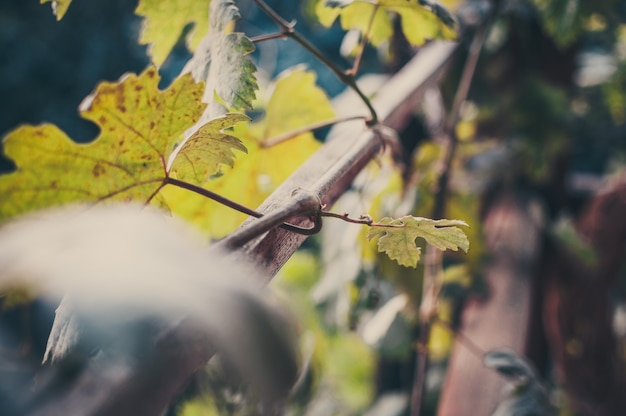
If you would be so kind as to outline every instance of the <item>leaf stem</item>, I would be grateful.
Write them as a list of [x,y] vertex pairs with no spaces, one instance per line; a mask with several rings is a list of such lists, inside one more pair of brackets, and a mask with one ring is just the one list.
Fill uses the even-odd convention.
[[[209,190],[193,184],[170,177],[166,177],[164,181],[164,185],[169,184],[196,193],[237,211],[257,218],[262,218],[264,214],[224,197]],[[283,223],[278,226],[286,230],[305,235],[311,235],[317,233],[319,230],[314,227],[312,228],[306,228],[286,223]]]
[[262,148],[268,148],[279,144],[294,138],[304,133],[310,132],[339,123],[366,118],[363,116],[348,116],[346,117],[340,117],[311,124],[292,131],[287,132],[269,139],[261,141],[258,145]]
[[348,213],[341,214],[320,210],[320,216],[327,217],[336,218],[350,223],[366,225],[372,227],[397,228],[405,228],[407,224],[385,224],[376,222],[368,215],[360,215],[358,219],[351,218]]
[[295,21],[288,22],[278,14],[262,0],[253,0],[279,27],[281,31],[285,36],[293,39],[312,54],[329,69],[345,84],[353,90],[357,94],[367,107],[370,113],[370,118],[366,123],[369,127],[378,124],[378,116],[370,100],[359,87],[353,75],[348,71],[343,70],[327,57],[316,47],[294,29]]

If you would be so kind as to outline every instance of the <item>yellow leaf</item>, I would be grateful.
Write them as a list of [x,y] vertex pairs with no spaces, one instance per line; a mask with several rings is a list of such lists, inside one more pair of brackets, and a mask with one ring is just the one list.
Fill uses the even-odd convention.
[[141,0],[136,8],[135,13],[145,18],[140,38],[140,44],[149,44],[149,52],[155,65],[161,66],[176,43],[186,25],[194,23],[194,31],[187,36],[188,47],[193,51],[198,45],[204,35],[208,30],[209,8],[210,0]]
[[[361,34],[368,33],[368,41],[374,46],[378,47],[384,42],[389,40],[393,34],[392,15],[397,14],[401,16],[401,27],[406,38],[413,45],[422,45],[428,39],[439,38],[450,39],[456,37],[456,32],[452,29],[454,22],[451,14],[442,6],[438,3],[424,0],[318,0],[315,10],[319,20],[323,25],[329,27],[338,16],[340,16],[342,28],[346,30],[357,29]],[[369,24],[373,11],[377,11],[370,31],[368,32]]]
[[51,3],[53,14],[56,16],[57,20],[61,20],[64,16],[71,3],[72,0],[40,0],[40,4]]
[[377,7],[376,14],[370,31],[368,37],[370,43],[374,46],[378,46],[386,40],[390,39],[393,34],[393,28],[391,20],[384,8],[379,7],[369,3],[356,2],[341,10],[341,25],[344,30],[356,29],[363,33],[367,32],[372,13],[376,7]]
[[183,132],[196,122],[206,106],[200,102],[204,85],[194,83],[190,75],[179,78],[166,90],[158,91],[159,76],[153,66],[138,76],[133,74],[118,82],[100,84],[94,93],[83,102],[81,115],[97,124],[101,131],[96,140],[88,144],[77,144],[54,125],[22,126],[9,133],[3,141],[5,155],[14,161],[17,167],[16,171],[0,176],[0,220],[36,209],[73,202],[89,202],[96,203],[108,200],[130,200],[150,202],[162,186],[166,175],[166,163],[176,142],[180,140]]

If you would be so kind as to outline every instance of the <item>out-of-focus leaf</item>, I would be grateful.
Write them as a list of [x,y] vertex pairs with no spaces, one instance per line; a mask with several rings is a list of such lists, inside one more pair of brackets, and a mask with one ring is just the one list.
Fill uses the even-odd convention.
[[40,4],[51,3],[52,10],[54,15],[56,16],[57,20],[61,20],[64,16],[72,1],[73,0],[40,0]]
[[487,352],[483,358],[483,362],[486,367],[491,368],[495,370],[516,385],[522,386],[534,381],[537,377],[530,363],[525,359],[510,349],[497,349]]
[[409,299],[406,295],[401,294],[395,296],[385,303],[375,314],[370,320],[365,323],[362,329],[362,337],[367,344],[376,349],[381,353],[387,356],[393,355],[400,356],[410,353],[412,347],[408,325],[402,314],[403,310],[408,306]]
[[[115,354],[131,354],[134,343],[145,334],[144,323],[149,319],[157,320],[171,329],[183,320],[194,327],[194,331],[206,331],[214,344],[245,378],[263,393],[276,394],[275,387],[285,393],[297,375],[297,356],[292,326],[274,302],[269,302],[254,268],[241,258],[236,259],[220,251],[208,251],[203,238],[196,232],[154,210],[138,205],[122,204],[88,208],[83,206],[35,213],[5,224],[0,229],[0,288],[27,286],[35,289],[44,298],[55,300],[67,295],[72,314],[80,320],[80,328],[88,328],[87,333],[116,346]],[[71,319],[66,328],[73,329]],[[51,354],[56,355],[53,344]]]
[[238,9],[235,5],[233,0],[213,0],[210,5],[210,25],[208,33],[204,36],[196,52],[183,71],[190,71],[196,80],[206,82],[206,89],[203,100],[210,104],[202,120],[205,121],[216,117],[231,109],[236,110],[251,109],[258,85],[255,76],[256,68],[248,56],[256,48],[243,33],[229,33],[229,27],[233,21],[240,17]]
[[583,2],[579,0],[532,0],[539,11],[544,25],[547,30],[559,45],[566,46],[575,41],[584,31],[584,18],[590,15],[583,10]]
[[416,244],[416,239],[420,237],[430,244],[442,250],[450,249],[456,251],[460,248],[467,253],[469,246],[469,241],[466,235],[458,226],[468,226],[465,222],[457,220],[434,220],[420,217],[406,216],[398,219],[384,218],[379,223],[389,227],[372,227],[367,237],[371,239],[377,238],[379,251],[387,253],[391,259],[395,260],[401,265],[409,267],[416,267],[421,255],[421,250]]
[[135,12],[136,14],[144,17],[143,27],[140,38],[140,43],[149,45],[149,52],[155,65],[161,66],[174,46],[186,25],[191,23],[195,25],[193,32],[188,35],[187,40],[188,46],[192,51],[196,49],[208,29],[209,21],[209,5],[212,0],[140,0]]
[[374,355],[358,336],[354,334],[347,334],[340,337],[333,337],[328,348],[325,368],[334,393],[348,405],[350,414],[359,413],[370,403],[373,392]]
[[557,414],[557,410],[550,401],[548,392],[542,383],[533,367],[526,359],[509,349],[503,348],[490,351],[483,356],[483,362],[486,367],[493,369],[505,377],[514,387],[509,393],[508,397],[499,404],[491,416],[551,416]]
[[[268,147],[262,147],[262,142],[281,134],[317,122],[333,118],[334,114],[330,101],[324,91],[315,85],[316,75],[300,67],[283,72],[275,81],[264,118],[249,124],[240,124],[235,127],[233,134],[239,138],[248,150],[248,156],[236,161],[233,168],[224,166],[221,172],[202,185],[208,189],[251,208],[256,208],[281,183],[303,163],[321,145],[315,139],[312,133],[305,133],[283,143]],[[175,213],[190,220],[218,239],[233,231],[247,217],[212,201],[172,187],[168,187],[163,190],[169,205]]]

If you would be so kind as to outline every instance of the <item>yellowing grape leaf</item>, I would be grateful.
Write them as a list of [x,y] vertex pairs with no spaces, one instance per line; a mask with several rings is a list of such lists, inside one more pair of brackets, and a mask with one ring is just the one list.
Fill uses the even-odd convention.
[[368,41],[374,46],[378,47],[384,42],[390,39],[393,33],[392,14],[400,15],[403,33],[411,44],[417,46],[422,45],[427,39],[440,38],[454,38],[456,35],[453,29],[454,25],[454,20],[451,14],[442,6],[438,3],[425,0],[319,0],[315,8],[318,19],[324,26],[330,27],[337,17],[340,17],[341,25],[344,30],[356,29],[363,35],[368,29],[372,13],[376,13],[368,35]]
[[178,179],[196,184],[204,183],[212,175],[218,173],[220,165],[233,166],[235,159],[233,149],[248,153],[247,149],[240,140],[224,132],[224,130],[232,127],[237,123],[250,120],[245,114],[232,113],[225,116],[214,119],[200,128],[181,146],[179,151],[173,153],[170,157],[171,163],[170,174]]
[[460,248],[467,253],[469,246],[469,241],[464,232],[457,226],[468,226],[464,221],[454,220],[434,220],[426,218],[410,216],[406,216],[398,219],[393,219],[388,217],[381,219],[380,224],[389,225],[389,227],[372,227],[367,235],[369,239],[378,238],[378,250],[385,253],[400,265],[410,267],[416,267],[421,255],[421,249],[415,245],[418,237],[423,238],[428,243],[442,250],[450,249],[456,251]]
[[52,10],[54,15],[56,16],[57,20],[61,20],[64,16],[67,11],[72,0],[40,0],[40,4],[51,3]]
[[203,38],[195,54],[185,67],[184,72],[190,71],[196,81],[206,81],[206,89],[203,99],[209,105],[202,120],[209,120],[223,114],[230,109],[238,110],[245,109],[251,109],[258,85],[254,75],[256,68],[248,56],[255,48],[251,41],[242,33],[227,33],[233,21],[240,17],[239,12],[232,0],[212,0],[210,7],[210,27],[208,32]]
[[[256,208],[281,183],[290,175],[320,146],[311,133],[304,133],[290,140],[271,147],[262,147],[261,143],[265,140],[306,125],[333,118],[334,114],[330,101],[324,92],[315,85],[316,77],[314,73],[298,67],[284,73],[275,81],[264,118],[253,123],[236,125],[233,134],[240,138],[248,151],[248,157],[236,160],[233,168],[223,167],[222,175],[216,175],[205,183],[203,187],[251,208]],[[214,237],[219,238],[231,232],[245,219],[247,215],[236,213],[231,209],[196,195],[174,187],[165,187],[162,192],[174,213],[193,222]]]
[[[77,144],[54,125],[22,126],[8,134],[3,141],[4,153],[18,166],[15,172],[0,176],[0,220],[36,209],[73,202],[88,202],[97,203],[108,200],[164,203],[157,194],[164,185],[168,173],[166,164],[177,142],[182,142],[182,133],[197,121],[206,106],[200,100],[204,89],[202,83],[195,83],[190,75],[179,78],[165,91],[158,90],[159,77],[155,68],[151,67],[138,76],[133,74],[118,82],[101,84],[82,104],[81,115],[97,124],[101,131],[96,140],[88,144]],[[223,152],[226,146],[241,147],[224,137],[220,130],[242,120],[243,115],[229,115],[211,122],[216,124],[193,135],[187,145],[190,149],[210,151],[201,142],[226,140],[212,156],[202,163],[188,156],[186,151],[180,150],[187,160],[176,165],[177,171],[189,176],[189,172],[204,172],[217,171],[220,164],[232,164],[232,158]]]
[[186,41],[190,50],[194,51],[209,28],[209,4],[211,0],[140,0],[135,12],[136,14],[145,17],[139,41],[143,44],[149,44],[149,53],[154,64],[158,66],[162,65],[183,32],[184,27],[191,23],[195,24],[193,31],[188,34]]

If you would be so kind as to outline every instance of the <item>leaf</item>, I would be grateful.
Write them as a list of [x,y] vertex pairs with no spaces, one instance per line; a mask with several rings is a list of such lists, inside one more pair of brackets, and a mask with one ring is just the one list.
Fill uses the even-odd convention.
[[140,0],[135,12],[138,16],[143,16],[144,20],[139,42],[150,45],[148,51],[152,58],[152,62],[158,66],[162,65],[176,43],[186,25],[194,23],[194,30],[186,37],[187,45],[190,50],[195,50],[208,29],[209,7],[210,0]]
[[526,359],[519,355],[514,351],[507,348],[500,348],[488,352],[484,355],[483,360],[484,365],[489,368],[494,369],[508,380],[518,386],[522,386],[537,380],[537,376],[535,371],[530,363]]
[[40,4],[51,3],[52,10],[58,21],[62,19],[67,11],[70,5],[72,0],[40,0]]
[[[240,371],[245,381],[252,382],[261,394],[276,388],[285,394],[297,376],[297,358],[291,322],[261,287],[264,276],[244,259],[215,249],[207,250],[205,240],[197,231],[153,209],[148,209],[138,204],[114,204],[86,209],[83,205],[34,213],[4,224],[0,229],[0,288],[19,286],[33,287],[44,299],[56,301],[62,296],[67,296],[62,304],[70,309],[63,312],[49,346],[50,357],[59,357],[71,352],[77,339],[85,341],[92,347],[100,347],[119,360],[134,365],[147,356],[136,355],[140,347],[152,351],[154,339],[147,333],[162,333],[156,328],[192,335],[195,343],[202,334],[210,336],[211,343]],[[146,321],[157,322],[163,325],[147,331]],[[86,371],[101,371],[104,366],[97,366]],[[277,353],[282,363],[277,367]]]
[[203,100],[209,104],[204,119],[208,120],[223,114],[228,110],[251,109],[258,85],[254,75],[256,68],[248,56],[256,48],[243,33],[227,33],[227,27],[236,19],[240,18],[239,11],[232,0],[213,0],[210,6],[210,30],[203,39],[196,53],[186,66],[184,72],[190,71],[196,80],[206,82],[206,89]]
[[[166,90],[158,91],[159,78],[156,69],[151,67],[138,76],[133,74],[118,82],[100,84],[94,93],[82,103],[81,115],[97,124],[101,131],[95,141],[89,144],[77,144],[54,125],[26,126],[17,128],[4,139],[4,154],[15,162],[17,168],[15,172],[0,176],[0,192],[3,202],[0,206],[0,221],[31,210],[78,201],[96,203],[113,200],[164,203],[158,194],[168,174],[166,163],[176,144],[182,140],[182,133],[199,118],[205,106],[200,101],[204,85],[195,83],[190,75],[179,78]],[[184,152],[187,162],[179,161],[175,168],[182,175],[190,175],[190,170],[199,174],[217,171],[220,164],[232,164],[232,156],[224,152],[227,147],[241,148],[220,131],[222,126],[234,124],[242,119],[242,115],[230,115],[223,119],[214,120],[197,134]],[[223,142],[205,161],[200,162],[186,155],[193,149],[203,149],[205,156],[214,141]]]
[[233,167],[235,159],[234,149],[247,153],[247,149],[239,139],[223,132],[225,129],[233,127],[237,123],[250,120],[246,115],[238,113],[230,113],[225,116],[214,119],[203,126],[184,142],[178,153],[174,152],[170,158],[173,162],[169,171],[172,175],[178,179],[196,184],[205,183],[211,175],[218,173],[221,164]]
[[[239,138],[248,150],[248,156],[236,161],[233,168],[224,166],[222,170],[223,175],[216,175],[204,183],[204,187],[246,206],[255,208],[281,183],[299,167],[320,145],[311,132],[302,134],[286,142],[270,147],[262,147],[260,142],[278,135],[312,123],[333,118],[334,114],[330,101],[322,89],[315,85],[316,77],[314,73],[306,70],[302,67],[297,67],[281,74],[275,81],[264,118],[249,124],[240,124],[235,127],[233,134]],[[233,231],[246,217],[214,202],[173,187],[166,187],[163,192],[173,212],[195,223],[214,237],[219,238]]]
[[434,220],[420,217],[407,216],[397,219],[383,218],[379,223],[390,227],[372,227],[369,232],[368,239],[378,238],[377,246],[379,251],[387,253],[389,257],[403,266],[416,267],[421,255],[421,249],[415,245],[418,237],[423,238],[428,243],[442,250],[450,249],[456,251],[460,248],[467,253],[469,246],[469,242],[465,234],[458,226],[468,226],[465,222],[457,220]]
[[362,35],[367,31],[372,13],[376,13],[367,39],[373,46],[377,47],[390,39],[393,33],[392,14],[400,15],[403,32],[408,41],[415,46],[422,45],[427,39],[438,38],[454,38],[456,35],[454,31],[454,18],[443,6],[438,3],[425,0],[319,0],[315,10],[319,20],[325,27],[330,27],[338,16],[341,20],[341,25],[344,30],[357,29]]

